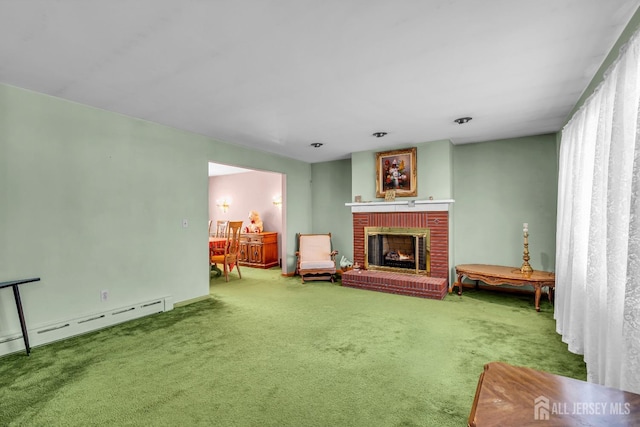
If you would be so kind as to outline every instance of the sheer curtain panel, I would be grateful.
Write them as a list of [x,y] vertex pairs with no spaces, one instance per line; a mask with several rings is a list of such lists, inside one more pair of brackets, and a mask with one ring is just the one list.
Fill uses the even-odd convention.
[[638,121],[640,93],[640,37],[637,32],[622,50],[618,59],[608,70],[602,83],[563,129],[560,149],[556,254],[556,302],[554,314],[558,331],[572,352],[584,355],[589,381],[607,386],[640,393],[640,151]]

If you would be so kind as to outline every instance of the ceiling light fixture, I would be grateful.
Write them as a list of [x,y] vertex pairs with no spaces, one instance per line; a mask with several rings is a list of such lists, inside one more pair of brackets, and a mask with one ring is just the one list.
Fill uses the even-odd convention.
[[472,117],[464,117],[456,119],[453,121],[459,124],[463,124],[468,123],[471,119],[472,121]]
[[386,133],[388,132],[374,132],[372,135],[378,138],[383,137],[388,134]]
[[312,143],[309,145],[315,148],[319,148],[319,147],[323,146],[323,143],[315,142],[316,143]]

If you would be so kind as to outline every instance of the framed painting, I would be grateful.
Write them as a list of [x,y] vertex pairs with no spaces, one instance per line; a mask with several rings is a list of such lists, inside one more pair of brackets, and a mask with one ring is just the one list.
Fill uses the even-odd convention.
[[376,153],[376,197],[385,198],[387,190],[393,190],[395,193],[395,197],[413,197],[417,196],[417,178],[416,155],[416,147],[412,148]]

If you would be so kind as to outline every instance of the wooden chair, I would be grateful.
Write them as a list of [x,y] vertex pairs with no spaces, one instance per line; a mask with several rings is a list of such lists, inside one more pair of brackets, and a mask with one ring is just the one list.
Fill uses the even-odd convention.
[[333,283],[336,270],[335,257],[339,252],[336,250],[332,250],[331,239],[331,233],[325,234],[298,234],[297,268],[297,272],[301,277],[303,283],[307,280],[329,280]]
[[238,263],[240,247],[240,237],[243,221],[229,221],[226,233],[226,243],[224,249],[224,253],[218,253],[210,248],[210,261],[211,265],[223,264],[223,271],[226,281],[229,282],[229,272],[235,267],[241,279],[241,273]]
[[226,235],[227,229],[229,222],[230,221],[222,220],[218,220],[216,224],[216,230],[215,237],[225,237]]

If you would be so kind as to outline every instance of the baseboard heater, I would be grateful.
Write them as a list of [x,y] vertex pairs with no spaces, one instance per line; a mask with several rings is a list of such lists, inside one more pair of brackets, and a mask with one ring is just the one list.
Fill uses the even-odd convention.
[[[52,324],[40,325],[28,329],[29,340],[32,348],[101,329],[138,318],[171,310],[173,306],[171,302],[172,297],[162,297],[123,307],[115,308],[105,312],[97,313],[74,319],[57,322]],[[9,334],[0,338],[0,355],[4,355],[25,350],[22,334],[18,332]]]

